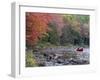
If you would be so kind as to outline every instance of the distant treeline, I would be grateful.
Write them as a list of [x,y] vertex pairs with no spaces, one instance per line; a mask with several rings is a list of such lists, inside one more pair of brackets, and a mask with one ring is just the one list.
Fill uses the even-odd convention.
[[44,44],[47,43],[54,45],[61,45],[65,46],[69,44],[76,45],[89,45],[89,15],[85,15],[69,14],[58,14],[42,13],[26,13],[26,43],[27,47],[30,46],[34,46],[39,44],[42,43]]

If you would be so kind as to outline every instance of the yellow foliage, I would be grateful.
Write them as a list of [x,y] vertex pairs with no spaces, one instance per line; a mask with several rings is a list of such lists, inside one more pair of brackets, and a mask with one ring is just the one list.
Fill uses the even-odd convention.
[[26,67],[32,67],[37,66],[36,61],[32,52],[33,51],[27,51],[26,54]]

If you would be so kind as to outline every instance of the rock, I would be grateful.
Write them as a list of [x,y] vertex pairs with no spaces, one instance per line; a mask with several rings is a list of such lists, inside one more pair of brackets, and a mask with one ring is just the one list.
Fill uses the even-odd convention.
[[47,56],[49,55],[44,53],[43,56],[45,57],[49,57]]
[[62,47],[57,48],[59,47],[55,48],[47,48],[40,50],[36,49],[33,53],[37,62],[39,65],[40,66],[54,66],[69,65],[73,65],[84,64],[88,64],[89,62],[89,54],[86,53],[88,52],[83,52],[82,54],[78,54],[78,53],[73,51],[72,49],[69,49]]
[[64,63],[64,60],[59,58],[57,59],[57,63]]
[[45,66],[53,66],[54,65],[53,62],[45,62]]
[[38,63],[38,66],[45,66],[45,63]]
[[62,66],[64,64],[55,63],[54,66]]
[[70,64],[69,60],[67,59],[65,59],[63,64],[66,65]]
[[89,62],[85,60],[79,60],[78,59],[77,64],[88,64]]

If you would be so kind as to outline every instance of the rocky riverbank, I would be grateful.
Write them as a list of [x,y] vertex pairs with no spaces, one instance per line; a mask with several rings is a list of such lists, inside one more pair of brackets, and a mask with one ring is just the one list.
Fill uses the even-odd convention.
[[46,48],[41,50],[35,49],[33,52],[34,57],[39,67],[40,66],[54,66],[69,65],[76,65],[89,64],[89,49],[87,48],[83,50],[85,51],[81,52],[78,52],[74,50],[76,49],[72,48],[69,49],[65,47],[58,47],[56,48]]

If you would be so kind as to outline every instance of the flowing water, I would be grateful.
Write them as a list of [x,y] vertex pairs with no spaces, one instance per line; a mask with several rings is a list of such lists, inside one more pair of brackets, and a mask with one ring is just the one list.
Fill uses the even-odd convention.
[[47,48],[34,52],[33,51],[36,60],[40,67],[41,66],[54,66],[69,65],[76,65],[89,64],[89,48],[84,48],[83,51],[76,51],[76,49],[74,48],[58,47],[54,48]]

